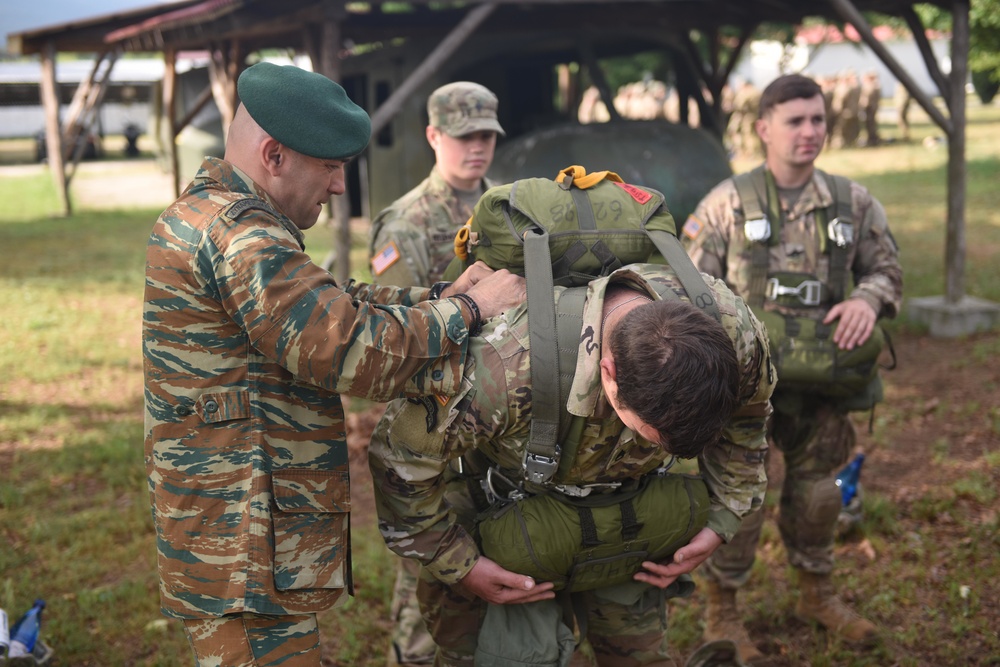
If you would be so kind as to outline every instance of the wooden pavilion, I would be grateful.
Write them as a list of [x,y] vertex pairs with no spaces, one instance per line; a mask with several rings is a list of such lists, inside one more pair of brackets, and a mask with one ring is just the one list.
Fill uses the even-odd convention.
[[[52,170],[66,213],[72,210],[68,187],[78,156],[66,152],[94,119],[115,60],[125,52],[162,52],[165,62],[163,101],[170,136],[174,138],[210,99],[219,107],[225,132],[238,104],[235,81],[255,53],[273,48],[309,56],[316,70],[341,83],[373,116],[373,152],[379,150],[378,136],[406,117],[419,115],[418,91],[443,74],[479,63],[507,73],[490,84],[502,99],[545,98],[538,77],[551,78],[553,63],[576,63],[600,89],[608,110],[613,110],[612,95],[597,65],[599,58],[653,49],[666,49],[674,60],[678,92],[697,101],[703,125],[721,134],[721,91],[754,30],[763,22],[797,24],[809,16],[850,24],[946,135],[949,153],[948,172],[945,305],[963,302],[965,247],[965,115],[970,0],[933,0],[953,15],[951,72],[940,71],[911,0],[471,0],[464,2],[348,2],[344,0],[183,0],[12,34],[7,38],[11,52],[40,56],[43,64],[42,99],[46,112],[46,136]],[[907,23],[945,106],[940,109],[874,36],[863,11],[900,17]],[[60,52],[90,52],[98,55],[91,77],[81,83],[63,120],[59,118],[54,61]],[[174,102],[179,52],[208,51],[210,82],[190,109],[178,110]],[[337,198],[341,248],[349,247],[347,198]],[[362,176],[355,179],[367,196],[383,203],[393,193],[369,192],[373,180]],[[515,121],[543,109],[546,99],[536,108],[508,108],[508,120]],[[176,140],[171,151],[175,189],[180,190]],[[372,161],[360,161],[369,173],[386,174]],[[337,279],[347,277],[347,262],[338,262]],[[389,46],[410,45],[403,58]],[[406,162],[405,154],[385,155],[397,163]],[[423,127],[413,119],[408,129]]]

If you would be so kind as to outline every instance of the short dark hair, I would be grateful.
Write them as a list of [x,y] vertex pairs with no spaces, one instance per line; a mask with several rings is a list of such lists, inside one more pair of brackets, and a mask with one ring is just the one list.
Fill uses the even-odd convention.
[[773,107],[793,99],[810,99],[818,95],[822,96],[822,90],[818,83],[812,79],[803,75],[793,74],[779,77],[770,83],[762,92],[759,104],[759,117],[763,118]]
[[615,362],[619,404],[659,431],[662,444],[669,453],[682,458],[692,458],[699,455],[706,446],[718,442],[739,401],[739,368],[733,342],[720,323],[689,302],[670,299],[641,305],[627,313],[611,333],[609,344]]

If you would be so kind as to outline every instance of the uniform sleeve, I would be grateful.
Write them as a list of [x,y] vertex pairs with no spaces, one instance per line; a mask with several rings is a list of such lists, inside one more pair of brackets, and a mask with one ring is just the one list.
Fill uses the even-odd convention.
[[902,270],[898,256],[898,249],[889,229],[885,210],[879,201],[860,185],[852,183],[852,193],[855,210],[861,222],[859,227],[856,252],[852,269],[855,285],[850,297],[864,299],[880,317],[895,317],[901,308],[902,300]]
[[349,292],[338,287],[329,273],[313,263],[292,236],[264,212],[252,211],[231,222],[221,218],[211,225],[205,242],[214,246],[201,254],[203,260],[215,264],[202,274],[214,276],[212,287],[227,313],[247,332],[249,343],[261,354],[288,369],[298,379],[338,393],[386,402],[399,395],[454,394],[460,383],[469,333],[459,301],[443,300],[407,305],[379,305],[380,300],[406,304],[427,293],[352,285]]
[[[480,380],[486,375],[502,380],[490,369],[497,368],[479,357],[470,362],[461,391],[445,407],[432,398],[420,402],[403,400],[392,403],[374,432],[369,448],[369,464],[372,475],[380,530],[388,547],[401,556],[418,559],[439,581],[452,585],[465,577],[479,559],[479,549],[466,527],[459,523],[445,500],[445,472],[451,462],[481,443],[497,440],[508,426],[510,412],[506,382],[501,385]],[[470,378],[476,378],[476,388]]]
[[405,286],[416,285],[429,286],[430,282],[429,276],[431,268],[430,252],[426,234],[408,221],[405,212],[391,208],[381,214],[377,225],[373,224],[370,264],[373,282],[384,285],[396,285]]
[[766,330],[741,299],[730,294],[727,300],[720,297],[720,308],[730,301],[723,315],[723,323],[733,340],[741,368],[740,405],[727,426],[719,443],[706,449],[698,460],[712,499],[708,526],[728,542],[738,530],[743,517],[761,507],[766,489],[765,455],[767,450],[766,428],[771,411],[770,399],[777,377],[770,360]]
[[717,278],[725,278],[728,270],[727,261],[728,250],[732,229],[735,223],[733,202],[729,191],[736,192],[726,181],[714,188],[700,203],[682,227],[681,236],[684,246],[696,267],[701,271]]

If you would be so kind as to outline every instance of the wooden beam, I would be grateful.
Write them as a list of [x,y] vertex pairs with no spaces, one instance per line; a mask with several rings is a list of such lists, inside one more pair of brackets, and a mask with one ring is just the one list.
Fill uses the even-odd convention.
[[621,117],[614,104],[615,93],[611,90],[603,71],[597,58],[592,43],[589,39],[583,38],[580,42],[579,50],[581,60],[587,68],[592,84],[597,88],[609,116],[610,121],[620,121]]
[[953,130],[948,136],[949,159],[948,164],[947,228],[945,254],[946,278],[945,303],[957,304],[964,298],[964,276],[966,249],[965,228],[966,186],[966,97],[965,86],[968,75],[968,58],[970,39],[970,0],[955,0],[953,7],[952,43],[950,82],[951,97],[949,101]]
[[45,113],[46,135],[46,153],[49,166],[64,214],[68,216],[72,214],[72,204],[65,175],[64,152],[59,116],[60,106],[55,70],[57,53],[55,43],[49,39],[42,50],[41,59],[42,68],[40,86],[41,99]]
[[[345,286],[350,278],[351,269],[350,262],[351,236],[350,221],[350,201],[347,191],[342,195],[328,199],[328,206],[333,224],[334,243],[332,252],[327,256],[322,264],[326,269],[332,272],[337,283]],[[319,53],[318,71],[335,82],[341,82],[342,74],[340,53],[343,41],[341,23],[348,16],[343,1],[326,6],[322,29]]]
[[399,111],[406,100],[410,98],[418,88],[434,74],[441,66],[497,7],[497,0],[490,0],[472,8],[455,27],[375,112],[372,117],[372,134],[376,135]]
[[939,90],[946,100],[950,100],[951,96],[949,82],[941,71],[926,36],[925,28],[913,8],[909,7],[904,10],[903,16],[909,27],[930,75],[937,85]]
[[178,134],[191,123],[193,119],[206,105],[213,97],[213,92],[212,87],[209,83],[201,92],[191,107],[182,118],[177,121],[175,125],[175,130]]
[[99,110],[110,84],[111,74],[120,52],[116,50],[109,55],[108,64],[102,75],[99,83],[90,86],[90,90],[77,119],[71,124],[67,123],[64,132],[64,138],[70,148],[71,156],[69,168],[66,175],[67,187],[71,184],[78,165],[87,146],[87,139],[96,119]]
[[911,93],[914,99],[925,111],[929,116],[945,133],[950,135],[953,131],[952,122],[942,114],[929,97],[920,90],[912,78],[898,62],[875,37],[870,26],[867,21],[850,0],[828,0],[845,21],[853,25],[865,42],[876,54],[890,70],[897,79],[904,84]]

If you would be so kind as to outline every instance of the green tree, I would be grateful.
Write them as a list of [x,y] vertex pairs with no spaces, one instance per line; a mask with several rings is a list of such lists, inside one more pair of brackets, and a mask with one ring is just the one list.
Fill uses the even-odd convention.
[[[970,5],[970,33],[969,66],[975,88],[984,103],[991,102],[1000,86],[1000,0],[971,0]],[[951,14],[933,5],[919,5],[916,10],[928,27],[951,32],[952,18]]]

